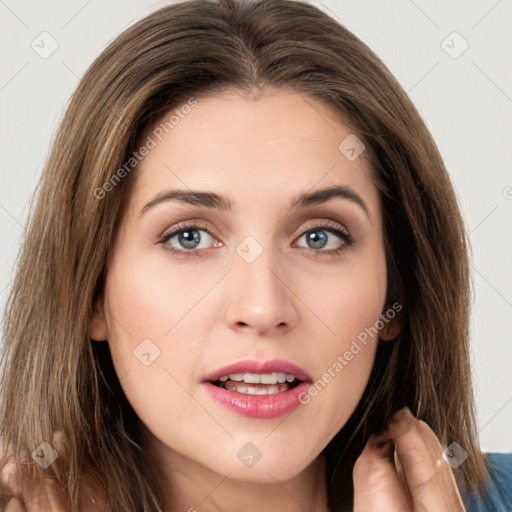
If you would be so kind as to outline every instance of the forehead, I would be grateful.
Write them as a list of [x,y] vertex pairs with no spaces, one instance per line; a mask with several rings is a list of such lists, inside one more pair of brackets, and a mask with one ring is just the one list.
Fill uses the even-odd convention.
[[290,90],[277,90],[273,89],[252,97],[242,96],[235,91],[198,98],[173,108],[148,127],[139,140],[137,148],[149,143],[152,147],[138,165],[132,177],[130,199],[138,203],[160,190],[171,188],[217,191],[229,190],[230,202],[233,209],[252,204],[257,207],[263,200],[286,201],[307,190],[341,184],[347,185],[366,195],[369,202],[378,200],[371,178],[371,170],[364,151],[357,155],[364,147],[355,133],[330,109],[318,101]]

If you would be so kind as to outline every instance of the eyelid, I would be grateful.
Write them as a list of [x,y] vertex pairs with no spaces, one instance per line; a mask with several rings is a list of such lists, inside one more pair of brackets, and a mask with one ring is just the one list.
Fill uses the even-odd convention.
[[[213,236],[219,238],[213,229],[207,224],[209,223],[196,219],[189,219],[189,220],[181,222],[164,231],[160,236],[160,240],[163,240],[169,237],[169,235],[174,234],[182,229],[184,230],[189,229],[193,226],[197,228],[203,229]],[[342,224],[336,221],[330,220],[321,220],[317,221],[309,221],[296,236],[297,237],[303,236],[304,234],[313,229],[327,228],[331,228],[342,231],[345,233],[349,234],[347,228]]]
[[347,234],[349,233],[346,227],[342,224],[338,222],[331,220],[321,220],[317,221],[311,221],[307,224],[305,228],[303,228],[298,236],[301,236],[308,232],[314,229],[331,228],[337,230],[342,231]]
[[322,250],[308,249],[316,254],[336,255],[352,246],[357,240],[349,231],[344,224],[328,219],[330,220],[323,220],[313,221],[304,228],[301,231],[295,238],[297,240],[301,238],[306,234],[310,232],[325,230],[325,231],[329,232],[339,239],[341,243],[340,247],[336,249],[326,250]]
[[220,238],[216,234],[214,229],[212,229],[208,223],[198,219],[188,219],[190,220],[180,222],[177,224],[166,230],[160,235],[159,239],[163,241],[173,234],[182,230],[190,229],[193,227],[198,228],[206,231],[212,236],[216,238]]
[[[332,233],[342,242],[342,246],[348,247],[354,243],[355,239],[344,225],[336,221],[330,219],[326,220],[308,221],[298,234],[294,235],[295,240],[316,229],[320,230],[324,229]],[[167,241],[175,236],[182,231],[198,229],[206,231],[209,235],[217,241],[220,237],[216,235],[215,230],[210,227],[208,222],[203,221],[199,219],[190,219],[181,222],[164,231],[159,238],[159,242],[165,245]],[[166,247],[166,249],[176,254],[181,254],[189,256],[199,256],[203,253],[211,251],[215,247],[204,249],[197,249],[191,250],[177,249]],[[331,254],[342,249],[342,248],[324,251],[312,249],[308,250],[319,253]],[[225,245],[221,242],[217,247]]]

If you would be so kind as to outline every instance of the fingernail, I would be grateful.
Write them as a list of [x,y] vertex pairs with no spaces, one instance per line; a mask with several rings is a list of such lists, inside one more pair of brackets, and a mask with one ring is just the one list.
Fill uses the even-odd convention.
[[390,423],[395,423],[399,422],[408,417],[413,417],[413,415],[410,409],[406,406],[397,411],[390,419]]

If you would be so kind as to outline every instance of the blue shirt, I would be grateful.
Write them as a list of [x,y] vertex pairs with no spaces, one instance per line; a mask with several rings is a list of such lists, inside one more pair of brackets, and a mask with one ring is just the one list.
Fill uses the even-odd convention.
[[512,453],[485,453],[486,457],[489,463],[488,469],[489,473],[489,478],[487,486],[489,497],[486,501],[483,496],[472,494],[462,497],[467,512],[512,512]]

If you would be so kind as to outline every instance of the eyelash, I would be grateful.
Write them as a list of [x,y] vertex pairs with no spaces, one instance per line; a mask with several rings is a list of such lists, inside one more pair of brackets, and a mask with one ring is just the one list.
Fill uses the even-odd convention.
[[[299,240],[303,235],[319,230],[326,231],[339,237],[342,241],[341,246],[336,249],[327,250],[317,249],[308,249],[317,255],[323,253],[333,256],[339,255],[343,251],[354,244],[355,240],[345,229],[340,227],[339,224],[329,221],[324,221],[311,226],[307,226],[298,236]],[[171,232],[166,232],[162,234],[158,242],[162,244],[166,250],[173,254],[188,258],[189,256],[200,257],[202,251],[209,251],[209,249],[200,250],[183,250],[175,249],[166,243],[175,236],[183,232],[196,230],[205,231],[213,238],[215,238],[206,227],[197,222],[192,222],[189,224],[186,223],[175,226]]]

